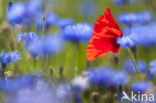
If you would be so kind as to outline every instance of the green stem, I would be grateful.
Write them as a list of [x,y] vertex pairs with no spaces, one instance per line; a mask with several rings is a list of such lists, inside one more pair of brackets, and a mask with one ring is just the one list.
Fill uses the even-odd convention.
[[45,16],[41,17],[43,18],[43,26],[42,33],[45,34],[45,27],[46,17]]
[[52,79],[54,75],[54,68],[51,66],[50,65],[48,72],[50,79]]
[[78,53],[79,43],[76,43],[75,54],[75,60],[76,58],[75,63],[75,77],[77,77],[78,73]]
[[[147,1],[153,11],[155,11],[155,9],[156,9],[154,4],[153,4],[152,0],[148,0],[150,1]],[[146,3],[146,2],[145,1],[145,3]]]
[[3,99],[4,98],[3,95],[2,91],[0,91],[0,102],[3,103],[4,102]]
[[6,64],[2,64],[2,68],[0,72],[0,76],[1,78],[5,76],[4,73],[5,67],[6,69]]
[[34,69],[37,69],[37,58],[35,57],[33,58],[34,64]]
[[129,51],[130,56],[135,68],[137,76],[139,81],[141,80],[138,69],[137,68],[137,64],[132,52],[130,48],[128,47],[127,46],[128,53]]
[[42,71],[44,74],[44,76],[47,72],[48,68],[48,55],[42,55]]
[[16,31],[14,27],[14,26],[11,27],[12,31],[12,37],[13,43],[11,43],[11,47],[13,47],[10,49],[14,50],[17,49],[16,46]]

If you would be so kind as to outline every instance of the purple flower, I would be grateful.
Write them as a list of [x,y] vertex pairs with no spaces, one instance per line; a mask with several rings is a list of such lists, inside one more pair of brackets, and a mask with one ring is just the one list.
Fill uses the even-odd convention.
[[48,13],[46,16],[45,24],[45,28],[47,28],[52,25],[55,25],[57,20],[58,20],[58,16],[53,13]]
[[150,77],[150,78],[155,80],[156,76],[156,60],[154,60],[150,62],[150,66],[148,70],[147,76]]
[[42,14],[42,16],[40,15],[36,22],[36,27],[38,30],[42,30],[44,25],[43,26],[44,22],[43,24],[44,20],[43,22],[43,16],[46,16],[45,17],[45,29],[47,29],[51,26],[57,26],[62,28],[68,25],[70,25],[74,24],[74,20],[69,18],[70,19],[66,19],[60,18],[55,14],[51,12],[44,14]]
[[66,27],[64,26],[73,25],[74,24],[74,20],[69,18],[70,19],[61,19],[61,18],[57,20],[56,25],[57,26],[61,27],[62,28]]
[[[46,29],[53,25],[56,25],[57,20],[58,22],[59,17],[55,14],[52,12],[48,12],[50,13],[47,13],[40,15],[36,22],[36,27],[38,30],[42,30],[44,25],[43,26],[44,23],[42,22],[45,22],[45,27]],[[43,16],[45,16],[45,21],[43,21]]]
[[89,84],[88,77],[84,76],[78,76],[80,77],[76,77],[73,81],[72,79],[72,86],[75,91],[80,92],[81,92],[89,88]]
[[24,75],[13,77],[0,79],[0,89],[5,93],[5,103],[44,103],[52,103],[50,102],[57,103],[72,103],[72,99],[71,98],[72,96],[70,86],[69,84],[62,83],[58,84],[58,85],[53,82],[53,84],[52,84],[48,82],[39,75],[29,74],[28,75]]
[[148,82],[143,81],[141,82],[136,82],[132,83],[131,87],[130,88],[135,92],[139,92],[143,93],[147,90],[152,88],[152,84]]
[[58,99],[58,101],[60,101],[62,103],[62,102],[65,103],[69,103],[71,100],[71,98],[69,98],[71,95],[72,94],[70,85],[66,83],[60,83],[57,87],[56,95]]
[[150,1],[148,0],[113,0],[116,5],[121,6],[127,3],[132,3],[143,2]]
[[8,10],[11,8],[13,3],[11,2],[13,1],[9,1],[8,6]]
[[128,83],[129,79],[129,78],[128,74],[124,71],[120,71],[122,70],[118,71],[117,71],[114,76],[113,78],[115,79],[113,79],[115,84],[116,85],[118,86],[125,85]]
[[102,68],[93,69],[89,70],[87,74],[87,77],[90,84],[91,82],[91,86],[92,85],[103,87],[111,87],[125,85],[128,83],[129,79],[129,78],[128,74],[124,71],[118,70],[120,71],[114,71],[113,69],[106,67],[100,67]]
[[121,39],[120,37],[117,41],[119,45],[120,43],[121,47],[125,48],[129,46],[132,47],[137,46],[135,45],[140,45],[145,47],[149,47],[154,46],[156,45],[156,23],[150,23],[152,24],[142,25],[138,25],[126,28],[127,29],[123,30],[123,34],[126,36],[123,36]]
[[121,23],[128,25],[136,24],[143,23],[148,23],[152,20],[153,16],[151,12],[149,11],[144,11],[142,12],[138,13],[140,12],[128,13],[121,13],[118,18]]
[[123,48],[127,48],[128,46],[133,47],[135,46],[135,42],[128,37],[130,36],[124,36],[126,37],[119,38],[117,39],[117,43],[120,44],[121,47]]
[[0,89],[4,92],[10,92],[8,93],[18,91],[26,88],[31,86],[31,84],[32,86],[34,82],[35,83],[37,79],[37,75],[27,74],[29,75],[22,75],[14,77],[5,77],[0,79]]
[[17,41],[31,42],[38,39],[40,38],[33,32],[28,32],[30,33],[23,32],[25,33],[19,33],[17,36]]
[[126,0],[113,0],[113,1],[116,5],[121,6],[126,2],[128,1]]
[[89,70],[88,73],[89,82],[94,85],[102,87],[104,86],[105,87],[114,86],[114,81],[112,77],[114,77],[115,73],[112,69],[105,67],[101,67],[103,68],[93,69]]
[[20,55],[18,51],[10,52],[11,53],[6,53],[3,51],[2,50],[1,57],[1,63],[4,64],[8,64],[8,65],[13,62],[15,62],[21,59]]
[[89,24],[85,23],[78,23],[78,24],[67,26],[61,31],[61,34],[65,40],[67,40],[75,42],[84,41],[84,42],[88,41],[91,37],[92,35],[93,29]]
[[14,24],[20,24],[23,20],[23,19],[25,12],[25,4],[23,3],[17,3],[15,4],[14,4],[11,6],[7,12],[6,17],[7,21],[11,23],[12,24],[16,23]]
[[9,8],[6,14],[6,18],[9,23],[12,24],[25,24],[30,25],[34,20],[39,13],[41,8],[41,0],[31,0],[33,1],[25,2],[20,2],[12,4]]
[[40,17],[36,20],[36,26],[37,30],[42,30],[44,25],[43,23],[43,19],[44,18]]
[[[128,59],[124,62],[123,67],[128,73],[136,73],[136,71],[133,63],[131,59]],[[138,65],[140,70],[141,70],[142,73],[146,72],[147,67],[145,62],[140,60],[139,62],[138,60]]]
[[82,15],[86,17],[90,17],[96,14],[98,6],[95,4],[97,3],[92,0],[87,0],[80,2],[77,6],[77,8],[81,15]]
[[60,51],[63,46],[63,42],[61,38],[50,35],[45,35],[47,36],[41,37],[41,38],[30,43],[26,48],[27,50],[33,57],[39,56],[43,55],[42,56],[55,54],[56,53]]

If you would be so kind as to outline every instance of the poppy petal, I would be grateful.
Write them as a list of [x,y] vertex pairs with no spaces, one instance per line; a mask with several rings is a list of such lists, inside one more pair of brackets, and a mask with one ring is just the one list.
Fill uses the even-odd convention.
[[109,8],[107,8],[105,14],[99,17],[97,21],[94,24],[94,29],[92,37],[89,42],[89,44],[87,48],[87,53],[86,53],[88,61],[89,60],[93,60],[97,57],[99,57],[97,56],[103,57],[110,51],[112,51],[114,53],[118,53],[120,49],[120,45],[117,44],[117,37],[121,37],[122,36],[122,32],[118,25],[112,16],[111,12]]

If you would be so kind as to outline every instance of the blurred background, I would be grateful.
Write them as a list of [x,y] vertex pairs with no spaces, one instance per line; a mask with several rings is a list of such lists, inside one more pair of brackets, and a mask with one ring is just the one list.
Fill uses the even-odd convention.
[[[2,50],[1,57],[1,66],[0,71],[3,70],[6,77],[18,76],[19,75],[37,72],[43,73],[44,77],[51,80],[51,75],[59,82],[64,80],[69,82],[79,75],[83,77],[84,71],[93,70],[90,68],[98,68],[96,73],[94,70],[93,73],[99,82],[105,82],[101,76],[103,75],[109,78],[113,77],[116,73],[114,74],[104,69],[101,75],[98,69],[103,66],[113,68],[114,71],[123,70],[128,74],[121,73],[121,75],[117,75],[119,83],[122,81],[121,85],[116,84],[118,85],[114,88],[119,92],[117,88],[122,86],[122,82],[125,86],[124,89],[128,91],[130,89],[127,89],[132,82],[138,81],[134,67],[126,48],[130,47],[138,64],[143,76],[143,80],[155,84],[156,76],[156,62],[151,62],[156,59],[156,23],[155,19],[156,13],[155,14],[156,4],[155,0],[29,0],[0,0],[0,53]],[[94,22],[103,14],[108,7],[110,8],[113,16],[121,28],[123,33],[123,37],[118,39],[117,41],[121,46],[120,52],[118,54],[114,54],[110,52],[103,58],[98,58],[93,61],[88,61],[86,57],[86,50],[89,40],[92,35]],[[92,94],[92,91],[97,90],[103,97],[102,92],[98,91],[101,87],[85,92],[82,98],[86,98],[84,103],[91,103],[87,101],[89,97],[86,93]],[[61,40],[54,38],[48,35],[59,36],[63,37],[63,43]],[[146,85],[145,87],[144,84],[140,84],[142,89],[146,89]],[[115,99],[115,102],[110,102],[104,101],[107,103],[118,103],[117,99]],[[10,54],[8,53],[15,51],[16,49],[18,53]],[[0,89],[4,87],[7,91],[5,85],[0,85]],[[106,96],[111,100],[111,93]],[[18,62],[12,63],[8,62],[19,60]],[[20,53],[20,60],[16,54]],[[40,39],[34,42],[32,40],[40,38]],[[109,73],[112,75],[110,77],[106,74]],[[109,88],[111,92],[115,89]],[[85,83],[84,81],[80,81],[81,84]],[[59,103],[70,103],[68,102],[58,102]],[[19,82],[12,81],[16,84]],[[104,77],[107,83],[107,78]],[[130,77],[128,82],[127,77]],[[80,78],[84,80],[87,78]],[[93,79],[93,83],[95,78],[90,78]],[[22,103],[20,102],[13,102],[16,103]],[[73,102],[76,103],[82,103],[80,102]],[[92,103],[98,103],[98,102],[91,102]],[[63,70],[63,76],[61,75]],[[6,103],[12,103],[11,101]],[[38,102],[32,102],[35,103],[40,103]],[[6,57],[8,59],[5,61]],[[114,93],[113,91],[114,95],[118,95]],[[96,93],[93,95],[96,96]],[[99,102],[100,103],[105,103],[103,102]]]
[[[126,26],[121,23],[118,18],[121,13],[130,13],[137,12],[148,11],[152,12],[152,20],[149,22],[153,22],[155,19],[155,14],[154,9],[156,8],[156,4],[154,0],[123,0],[70,0],[43,0],[41,6],[42,4],[42,10],[45,12],[52,12],[62,18],[69,18],[73,19],[76,23],[82,22],[86,22],[92,25],[94,24],[94,23],[98,18],[98,17],[102,15],[108,6],[111,10],[112,14],[115,19],[119,24],[122,29],[126,28]],[[7,21],[6,20],[6,13],[8,9],[9,4],[9,0],[1,0],[0,3],[0,50],[4,50],[9,51],[11,50],[11,45],[13,41],[10,36],[12,31],[9,27],[9,25]],[[60,64],[57,67],[58,68],[62,66],[69,69],[64,69],[71,72],[72,72],[73,69],[75,64],[72,61],[72,55],[74,55],[73,48],[69,43],[69,47],[68,50],[64,49],[65,52],[60,55],[59,53],[60,58],[66,54],[66,58],[59,60]],[[147,63],[152,60],[156,58],[155,47],[149,48],[151,47],[145,48],[147,47],[138,46],[136,54],[138,59],[141,59],[146,61]],[[26,51],[22,51],[19,46],[19,48],[17,49],[21,50],[22,54],[22,60],[18,61],[21,62],[17,65],[19,70],[17,70],[17,71],[22,73],[34,71],[34,70],[31,64],[32,64],[33,59],[29,58],[29,55],[24,55]],[[86,56],[86,51],[87,43],[80,43],[78,61],[78,66],[80,70],[79,72],[83,71],[83,69],[85,70],[87,64],[86,61],[87,61]],[[115,64],[112,64],[112,53],[110,53],[111,55],[107,55],[105,58],[95,60],[92,66],[99,67],[97,66],[105,65],[112,66]],[[35,19],[32,23],[33,26],[29,27],[20,28],[15,28],[15,32],[17,36],[19,32],[25,32],[29,31],[38,33],[37,32],[37,30],[35,26]],[[124,60],[129,57],[126,50],[125,49],[121,49],[121,51],[116,55],[119,56],[119,62],[120,60],[118,67],[121,68],[121,66]],[[54,32],[58,30],[58,27],[54,26],[51,26],[49,32]],[[12,3],[23,2],[22,0],[12,0]],[[56,67],[56,62],[52,66]],[[11,65],[8,69],[13,68]],[[57,71],[59,69],[54,69]]]

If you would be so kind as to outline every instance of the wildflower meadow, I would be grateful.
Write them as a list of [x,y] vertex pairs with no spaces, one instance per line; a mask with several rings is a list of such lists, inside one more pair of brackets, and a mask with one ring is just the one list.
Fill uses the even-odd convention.
[[0,0],[0,103],[156,103],[156,24],[156,0],[9,0]]

